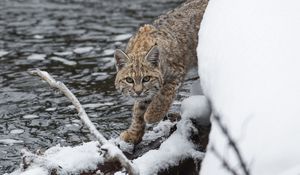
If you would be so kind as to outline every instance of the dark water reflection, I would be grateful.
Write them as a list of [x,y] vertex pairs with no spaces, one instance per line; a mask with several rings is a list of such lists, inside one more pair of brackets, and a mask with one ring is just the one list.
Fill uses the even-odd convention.
[[[70,106],[70,102],[60,94],[55,92],[37,78],[29,75],[27,71],[33,68],[39,68],[52,74],[55,78],[64,82],[86,107],[87,112],[97,127],[101,131],[108,137],[116,137],[120,131],[128,127],[130,120],[131,103],[116,92],[113,84],[115,72],[113,64],[113,52],[115,48],[124,48],[125,44],[132,33],[142,24],[151,22],[157,16],[179,4],[179,0],[110,0],[104,1],[96,0],[0,0],[0,7],[0,173],[9,172],[18,167],[20,159],[20,149],[27,146],[31,151],[41,148],[45,149],[57,144],[66,145],[74,145],[94,139],[78,119],[75,110]],[[188,89],[182,88],[179,98],[188,94]]]

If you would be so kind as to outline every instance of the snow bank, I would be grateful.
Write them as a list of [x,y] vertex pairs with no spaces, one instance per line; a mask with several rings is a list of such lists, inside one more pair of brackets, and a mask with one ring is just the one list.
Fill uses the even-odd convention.
[[[299,49],[300,39],[300,1],[294,0],[281,1],[277,0],[211,0],[208,5],[201,26],[199,34],[198,56],[199,60],[199,72],[204,93],[208,98],[214,110],[214,114],[220,116],[222,121],[229,130],[229,134],[234,138],[252,174],[264,175],[269,174],[282,174],[286,172],[300,172],[300,106],[300,53]],[[209,149],[212,145],[233,168],[238,167],[236,157],[218,126],[216,126],[216,121],[212,121],[213,125],[210,137]],[[223,174],[221,175],[231,174],[223,168],[220,160],[209,150],[203,163],[201,174],[206,175]]]

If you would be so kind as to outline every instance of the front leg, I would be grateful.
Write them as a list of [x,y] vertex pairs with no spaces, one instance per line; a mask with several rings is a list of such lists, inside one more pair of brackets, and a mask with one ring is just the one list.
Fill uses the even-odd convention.
[[168,111],[175,97],[178,86],[179,88],[179,83],[175,82],[171,83],[166,83],[154,97],[148,107],[146,111],[144,116],[145,122],[150,124],[153,123],[160,121],[166,114]]
[[133,108],[133,113],[131,125],[130,125],[129,129],[128,129],[120,134],[120,138],[126,142],[132,143],[135,144],[139,143],[141,141],[144,134],[145,124],[144,117],[143,117],[148,105],[149,105],[150,102],[148,101],[136,101]]

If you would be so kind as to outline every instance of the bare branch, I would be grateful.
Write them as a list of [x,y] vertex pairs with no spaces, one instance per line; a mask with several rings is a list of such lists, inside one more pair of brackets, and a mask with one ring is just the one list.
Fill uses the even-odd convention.
[[133,167],[133,165],[131,161],[127,159],[127,158],[123,153],[118,147],[111,143],[97,130],[95,126],[91,121],[79,101],[73,93],[61,82],[55,80],[48,72],[39,70],[40,69],[36,69],[29,72],[33,75],[36,75],[40,77],[48,83],[51,87],[59,89],[72,103],[75,107],[81,120],[87,126],[91,133],[95,136],[102,146],[103,149],[108,150],[107,153],[107,158],[115,159],[119,160],[122,166],[127,170],[129,174],[133,175],[137,175],[139,174],[137,169]]
[[219,160],[221,160],[222,163],[225,168],[234,175],[238,175],[238,173],[231,167],[230,166],[225,159],[221,156],[219,152],[218,153],[214,146],[211,146],[210,149]]
[[[230,146],[232,147],[234,152],[238,159],[241,167],[244,174],[245,175],[250,175],[249,169],[248,169],[244,159],[243,158],[234,140],[229,133],[227,128],[226,127],[221,121],[220,117],[216,115],[213,115],[214,120],[215,118],[216,123],[220,128],[222,132],[226,137]],[[215,153],[217,153],[216,150]],[[221,160],[223,160],[222,158]],[[224,162],[223,163],[224,165]]]
[[52,76],[47,73],[49,72],[38,70],[40,69],[38,69],[30,71],[31,74],[36,75],[37,75],[47,82],[51,87],[59,89],[72,103],[75,107],[77,111],[79,116],[82,121],[88,128],[93,135],[96,136],[96,137],[101,144],[105,144],[108,142],[106,138],[99,132],[98,131],[93,123],[91,122],[84,109],[78,100],[75,96],[62,82],[58,81],[55,80]]

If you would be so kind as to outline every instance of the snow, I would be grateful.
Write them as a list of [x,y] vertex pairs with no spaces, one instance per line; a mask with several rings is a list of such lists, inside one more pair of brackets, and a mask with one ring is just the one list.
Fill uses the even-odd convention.
[[[11,175],[28,175],[26,174],[35,175],[48,175],[48,169],[60,167],[58,171],[63,175],[67,172],[70,174],[77,174],[83,171],[83,170],[87,172],[90,170],[95,170],[97,167],[97,165],[103,163],[104,160],[102,156],[101,157],[99,151],[98,142],[94,142],[82,143],[84,144],[74,147],[67,147],[55,146],[50,148],[44,152],[44,154],[38,157],[34,154],[35,158],[28,169],[24,173],[19,170],[14,171]],[[26,152],[24,153],[30,157],[31,153]]]
[[30,60],[40,61],[45,60],[46,56],[46,54],[33,54],[29,56],[28,55],[27,59]]
[[143,144],[147,145],[149,143],[154,140],[159,139],[157,138],[162,138],[163,140],[168,136],[170,132],[172,127],[176,124],[176,122],[172,122],[169,120],[159,122],[152,130],[147,131],[144,135],[142,139]]
[[44,39],[44,36],[42,35],[34,35],[33,38],[36,39]]
[[73,54],[73,53],[69,51],[64,51],[66,52],[54,52],[53,54],[57,56],[68,56]]
[[[230,134],[236,142],[241,153],[252,174],[266,175],[273,174],[299,174],[300,164],[300,117],[300,90],[300,54],[299,50],[300,32],[300,1],[294,0],[281,1],[277,0],[211,0],[207,8],[200,28],[199,37],[198,53],[199,73],[204,94],[211,103],[214,115],[218,115]],[[228,162],[231,167],[238,168],[236,156],[228,144],[227,139],[216,124],[216,120],[212,120],[212,128],[208,150],[202,166],[201,175],[223,174],[232,174],[226,171],[220,160],[216,157],[210,148],[214,146],[216,150]]]
[[[9,175],[46,175],[50,174],[47,172],[49,171],[44,168],[38,167],[31,167],[27,169],[26,172],[22,172],[19,170],[16,171],[10,174],[6,174]],[[5,173],[4,175],[6,175]]]
[[56,111],[58,109],[56,107],[52,107],[50,108],[46,108],[45,111],[50,112]]
[[77,172],[81,170],[92,170],[96,169],[97,165],[98,164],[103,162],[103,159],[99,154],[98,142],[87,142],[89,143],[84,143],[80,146],[74,147],[59,147],[61,146],[52,147],[46,151],[44,155],[47,159],[56,163],[62,167],[65,171],[70,172],[75,174]]
[[22,140],[8,139],[0,139],[0,144],[11,145],[20,143],[24,143],[23,142]]
[[133,144],[126,142],[119,137],[115,138],[113,138],[109,140],[110,142],[111,143],[117,145],[118,145],[119,149],[123,151],[124,152],[130,153],[132,154],[134,150],[134,146],[135,148],[134,144]]
[[208,101],[205,96],[201,95],[194,95],[182,101],[181,107],[182,115],[183,118],[189,118],[198,120],[198,121],[202,123],[200,124],[205,126],[210,125],[210,120],[211,108]]
[[113,174],[115,175],[126,175],[126,172],[117,172],[115,173]]
[[204,155],[204,153],[199,152],[195,150],[195,146],[188,140],[178,132],[174,131],[177,133],[172,134],[166,141],[162,143],[159,149],[160,150],[151,150],[145,154],[141,157],[138,158],[133,161],[136,167],[138,167],[140,171],[140,174],[146,175],[157,174],[159,170],[163,170],[166,169],[171,166],[175,166],[179,164],[179,162],[189,157],[193,157],[195,158],[202,159]]
[[112,40],[115,41],[123,41],[128,39],[133,35],[131,34],[127,33],[129,34],[121,34],[113,37]]
[[90,52],[95,48],[92,47],[80,47],[73,50],[73,52],[77,54],[82,54]]
[[32,114],[26,114],[28,115],[24,115],[23,118],[26,119],[30,119],[39,118],[39,116]]
[[77,62],[68,60],[60,57],[53,56],[53,57],[48,58],[51,60],[60,62],[64,64],[64,65],[73,66],[77,65]]
[[[95,103],[85,104],[81,106],[84,108],[86,108],[93,109],[105,106],[111,106],[115,104],[111,102],[106,102],[104,103]],[[74,105],[70,105],[69,107],[68,105],[68,108],[75,109],[75,106]]]
[[14,129],[9,132],[12,134],[19,134],[24,133],[24,130],[22,129]]

